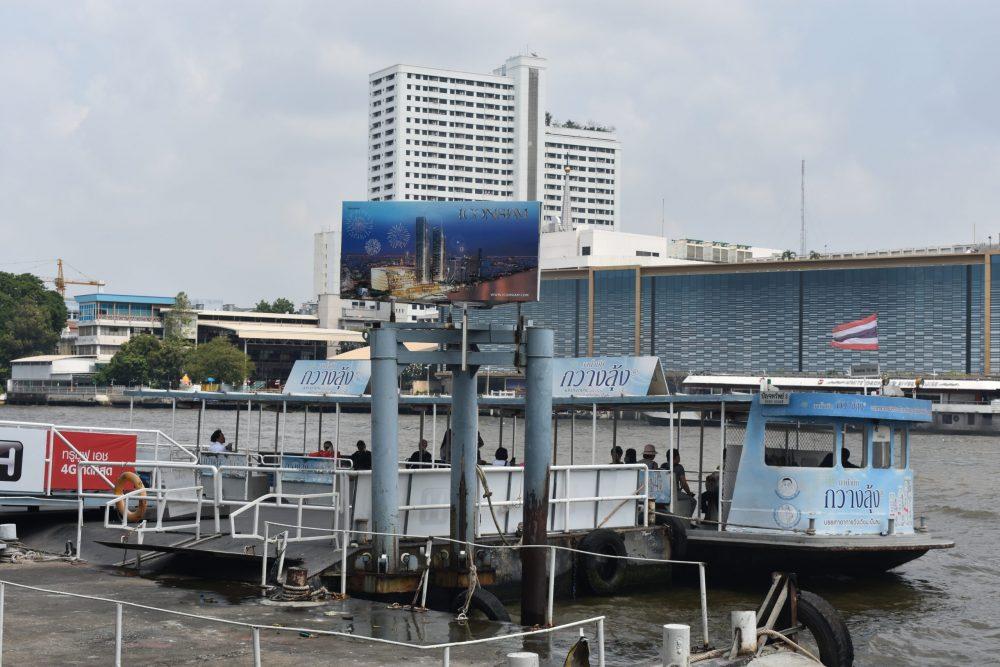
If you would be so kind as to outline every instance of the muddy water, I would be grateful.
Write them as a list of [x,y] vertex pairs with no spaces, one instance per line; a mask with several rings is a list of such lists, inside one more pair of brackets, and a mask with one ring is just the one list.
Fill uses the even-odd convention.
[[[997,492],[1000,488],[1000,438],[916,434],[912,439],[912,459],[917,475],[915,495],[916,515],[926,514],[932,532],[955,539],[956,549],[933,552],[882,577],[871,579],[833,577],[805,579],[802,586],[825,596],[844,614],[853,635],[858,665],[997,664],[1000,658],[1000,532],[997,528]],[[685,622],[699,628],[697,589],[682,584],[675,591],[634,594],[625,597],[564,601],[557,604],[556,621],[566,621],[607,614],[608,664],[627,664],[655,657],[663,622]],[[128,409],[2,406],[0,418],[83,425],[129,426]],[[768,582],[750,581],[743,583],[710,583],[709,596],[713,637],[722,638],[730,610],[756,608]],[[334,415],[324,415],[322,434],[318,430],[318,415],[293,413],[284,422],[285,451],[313,450],[319,438],[335,439]],[[559,423],[558,463],[589,463],[591,459],[590,419],[578,419],[571,443],[569,420]],[[275,414],[254,415],[248,420],[245,410],[240,419],[239,447],[273,449],[275,435]],[[653,443],[664,457],[666,429],[622,420],[617,436],[623,448]],[[357,438],[369,439],[369,415],[344,413],[340,421],[341,452],[350,453]],[[170,410],[137,408],[132,419],[136,427],[158,428],[171,434]],[[202,428],[203,444],[213,428],[222,428],[231,442],[235,435],[235,412],[209,410]],[[172,431],[181,443],[195,442],[197,412],[178,409]],[[400,456],[408,456],[420,435],[418,417],[400,417]],[[689,470],[697,467],[696,429],[683,429],[681,454]],[[520,460],[523,449],[523,423],[513,434],[509,418],[504,423],[504,444]],[[499,420],[484,416],[480,422],[488,456],[499,438]],[[604,461],[611,438],[611,423],[599,420],[597,461]],[[718,431],[706,431],[706,470],[718,464]],[[444,435],[444,417],[437,419],[437,439]],[[431,438],[432,424],[425,420],[425,437]]]

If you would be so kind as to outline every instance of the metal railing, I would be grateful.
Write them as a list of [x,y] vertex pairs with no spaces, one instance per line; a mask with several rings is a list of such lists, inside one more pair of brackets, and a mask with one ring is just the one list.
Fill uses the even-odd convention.
[[249,630],[254,667],[261,667],[262,661],[260,631],[265,630],[344,638],[349,640],[400,647],[415,651],[441,651],[443,667],[450,667],[451,649],[499,642],[532,636],[551,634],[559,631],[591,625],[595,626],[599,667],[605,667],[605,657],[604,616],[591,617],[552,627],[535,629],[463,641],[439,643],[426,645],[323,629],[267,624],[257,624],[167,609],[160,607],[96,596],[44,588],[0,579],[0,663],[5,649],[3,634],[7,587],[66,597],[106,603],[115,607],[115,622],[113,664],[117,667],[121,667],[126,646],[126,638],[124,632],[125,608],[135,609],[205,622],[216,623]]
[[[700,601],[700,613],[704,647],[710,646],[708,623],[706,572],[706,562],[633,556],[623,556],[587,551],[559,545],[489,544],[458,540],[447,537],[366,531],[356,531],[349,528],[335,530],[322,528],[304,527],[305,530],[330,533],[334,532],[342,535],[340,573],[341,596],[346,594],[347,550],[352,533],[363,533],[367,536],[379,535],[406,539],[426,541],[425,550],[425,568],[430,569],[431,550],[435,541],[463,545],[470,551],[473,547],[498,550],[549,549],[548,588],[546,622],[551,625],[553,621],[556,568],[556,553],[560,551],[601,558],[671,565],[693,566],[698,568]],[[266,591],[267,553],[266,547],[262,554],[262,570],[261,588]],[[267,521],[264,530],[269,533],[270,526],[295,529],[300,526]],[[422,599],[426,600],[429,576],[422,578]],[[287,530],[269,539],[277,544],[279,539],[287,539]],[[301,537],[300,541],[331,539],[327,536]]]

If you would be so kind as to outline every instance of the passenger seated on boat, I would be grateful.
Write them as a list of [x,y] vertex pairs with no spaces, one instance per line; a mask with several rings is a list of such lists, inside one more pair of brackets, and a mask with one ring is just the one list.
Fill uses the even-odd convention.
[[622,457],[623,451],[621,447],[616,445],[611,450],[611,464],[623,464]]
[[372,460],[371,453],[367,451],[367,447],[364,440],[358,440],[356,444],[356,452],[351,454],[350,458],[352,462],[352,468],[355,470],[372,470]]
[[507,449],[501,445],[497,449],[494,455],[494,459],[492,463],[493,466],[508,466],[508,459],[509,455]]
[[210,437],[210,444],[207,451],[214,453],[223,453],[228,451],[232,451],[232,447],[226,444],[226,440],[224,434],[220,429],[216,429]]
[[[850,462],[850,451],[846,448],[841,448],[841,463],[843,468],[858,468],[860,467]],[[821,462],[819,467],[833,467],[833,452],[826,454],[826,455]]]
[[309,454],[310,457],[315,457],[334,458],[333,447],[332,442],[328,440],[323,443],[322,448],[316,451]]
[[656,454],[657,454],[655,446],[651,444],[647,444],[644,448],[642,456],[642,461],[650,470],[657,470],[659,467],[655,460]]
[[[674,448],[672,451],[673,467],[676,491],[683,493],[693,498],[695,494],[690,488],[687,480],[684,466],[681,464],[679,450]],[[664,462],[661,466],[661,470],[669,470],[670,466],[668,462]]]
[[629,448],[625,450],[623,464],[637,464],[637,451],[633,448]]
[[428,443],[426,439],[421,439],[418,444],[418,449],[412,453],[408,459],[407,469],[417,469],[425,467],[423,464],[428,464],[432,463],[432,455],[427,451]]

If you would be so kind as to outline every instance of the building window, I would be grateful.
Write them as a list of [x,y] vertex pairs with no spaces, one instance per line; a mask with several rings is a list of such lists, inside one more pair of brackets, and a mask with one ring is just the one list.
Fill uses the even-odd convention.
[[581,249],[581,255],[583,256],[587,256],[591,255],[591,247],[589,246],[583,246]]

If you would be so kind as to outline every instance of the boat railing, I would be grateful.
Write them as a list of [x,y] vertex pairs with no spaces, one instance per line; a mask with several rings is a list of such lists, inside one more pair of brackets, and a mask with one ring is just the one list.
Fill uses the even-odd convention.
[[[144,533],[156,533],[194,530],[196,541],[201,535],[201,513],[203,501],[203,486],[192,486],[191,487],[163,488],[152,489],[153,495],[147,494],[145,488],[135,489],[108,500],[104,506],[104,527],[111,529],[116,528],[136,534],[138,543],[142,545]],[[129,501],[138,498],[153,502],[155,506],[155,522],[151,527],[144,518],[136,527],[129,526],[127,522]],[[195,504],[194,521],[188,524],[170,523],[167,527],[162,523],[170,500],[179,500],[185,505]],[[110,512],[113,505],[122,508],[119,512],[121,522],[112,522]]]
[[[296,522],[292,525],[295,535],[286,537],[286,542],[310,541],[308,537],[303,537],[302,530],[309,527],[303,525],[304,511],[321,511],[333,514],[332,530],[336,531],[340,528],[339,523],[340,495],[337,491],[328,493],[294,494],[267,494],[243,505],[229,515],[230,527],[230,536],[235,539],[252,540],[266,542],[267,538],[261,531],[261,507],[281,508],[295,511]],[[237,527],[237,521],[245,512],[251,512],[250,532],[239,531]],[[311,504],[322,499],[329,499],[330,505]],[[337,542],[336,534],[332,540]]]

